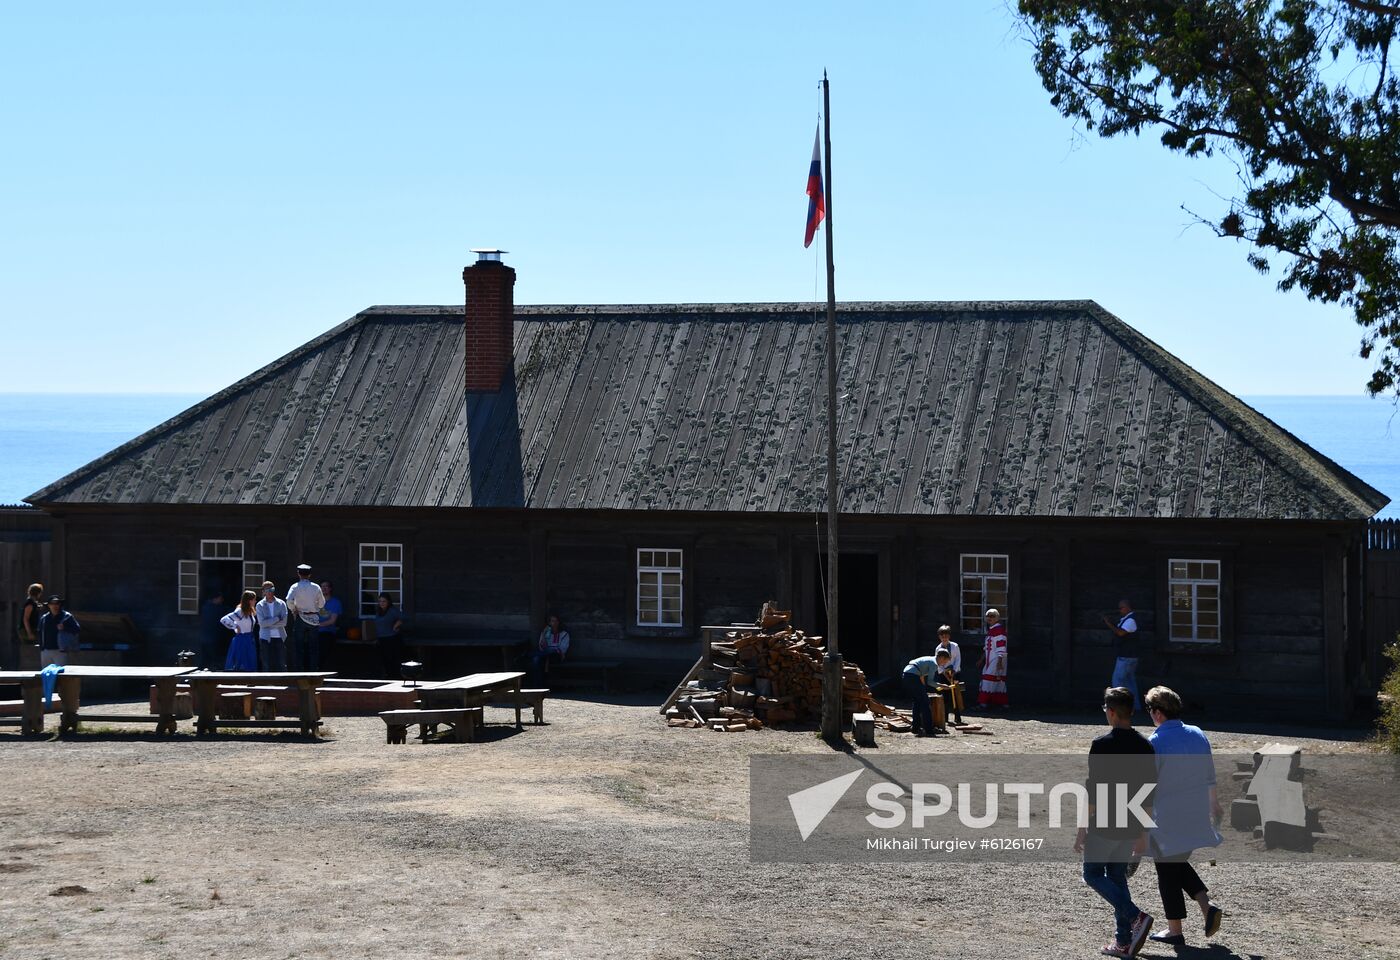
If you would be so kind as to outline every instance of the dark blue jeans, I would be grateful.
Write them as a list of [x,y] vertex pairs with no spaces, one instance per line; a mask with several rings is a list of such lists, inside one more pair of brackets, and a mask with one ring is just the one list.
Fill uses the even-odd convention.
[[1117,841],[1109,840],[1091,832],[1087,838],[1084,852],[1083,873],[1084,882],[1098,893],[1114,910],[1118,944],[1131,944],[1131,927],[1141,912],[1133,901],[1127,879],[1128,862],[1131,858],[1133,840]]
[[554,652],[537,651],[532,654],[529,682],[538,688],[543,685],[546,671],[550,664],[562,662],[563,658],[561,654]]
[[912,700],[912,715],[913,729],[914,733],[925,732],[930,734],[934,732],[932,711],[928,699],[929,688],[921,681],[917,674],[905,673],[902,677],[902,684],[904,691]]
[[316,628],[310,626],[293,614],[289,622],[288,659],[291,671],[319,671],[319,655],[320,633]]
[[287,672],[286,651],[286,642],[284,638],[260,637],[258,644],[259,649],[260,669],[264,672]]

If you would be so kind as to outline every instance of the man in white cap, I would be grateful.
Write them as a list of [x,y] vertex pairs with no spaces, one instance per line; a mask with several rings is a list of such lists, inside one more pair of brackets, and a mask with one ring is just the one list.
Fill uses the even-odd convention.
[[320,621],[320,612],[325,606],[325,600],[320,586],[310,578],[311,568],[310,564],[302,563],[297,566],[298,580],[287,592],[286,601],[290,611],[289,619],[291,628],[289,658],[291,670],[299,671],[306,670],[313,671],[319,668],[319,641],[316,631]]

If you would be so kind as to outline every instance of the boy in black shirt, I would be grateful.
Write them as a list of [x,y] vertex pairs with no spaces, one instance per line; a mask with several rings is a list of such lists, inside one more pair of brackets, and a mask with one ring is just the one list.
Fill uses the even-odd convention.
[[[1079,829],[1074,850],[1083,853],[1083,880],[1115,909],[1116,938],[1100,951],[1107,956],[1130,957],[1137,954],[1150,932],[1153,918],[1140,910],[1133,902],[1127,880],[1128,862],[1146,849],[1147,831],[1126,809],[1119,809],[1118,798],[1135,799],[1145,785],[1154,787],[1157,773],[1152,745],[1131,727],[1134,699],[1132,691],[1121,686],[1105,690],[1103,707],[1110,729],[1091,743],[1088,776],[1085,783],[1089,798],[1090,825]],[[1106,789],[1106,797],[1114,801],[1101,827],[1096,804],[1102,784]],[[1150,792],[1141,805],[1150,811]]]

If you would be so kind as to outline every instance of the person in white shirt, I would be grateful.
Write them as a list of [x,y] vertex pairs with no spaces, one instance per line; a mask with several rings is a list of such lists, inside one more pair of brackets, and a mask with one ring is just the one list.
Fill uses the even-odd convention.
[[263,599],[257,603],[255,611],[259,634],[259,648],[261,668],[264,672],[285,672],[287,668],[286,661],[286,634],[288,619],[288,603],[276,597],[274,584],[268,580],[262,584]]
[[1118,606],[1119,616],[1116,623],[1105,614],[1102,618],[1114,635],[1113,648],[1115,655],[1115,664],[1110,686],[1127,688],[1132,692],[1134,711],[1141,705],[1136,674],[1140,650],[1137,636],[1138,628],[1133,609],[1127,598],[1120,600]]
[[952,638],[951,626],[945,624],[940,626],[938,630],[938,646],[948,648],[950,655],[950,667],[960,678],[961,668],[961,657],[960,646]]
[[319,639],[317,631],[319,627],[321,611],[325,608],[325,598],[319,585],[309,577],[312,569],[309,564],[303,563],[297,566],[298,580],[289,590],[286,599],[290,614],[289,657],[291,668],[296,671],[316,670],[319,664]]
[[944,675],[941,681],[955,686],[947,699],[955,724],[962,724],[963,689],[960,683],[961,654],[959,645],[952,638],[951,626],[945,624],[940,626],[938,630],[939,643],[935,653],[936,658],[939,651],[947,651],[949,658],[946,667],[940,663],[940,673]]

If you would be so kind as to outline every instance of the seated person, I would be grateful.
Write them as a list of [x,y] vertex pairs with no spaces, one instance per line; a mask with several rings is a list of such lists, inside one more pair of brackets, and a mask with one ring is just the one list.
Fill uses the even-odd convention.
[[563,661],[568,651],[570,643],[569,633],[562,626],[560,619],[557,615],[550,614],[547,625],[540,635],[537,646],[531,657],[530,683],[535,687],[542,686],[544,678],[550,664]]

